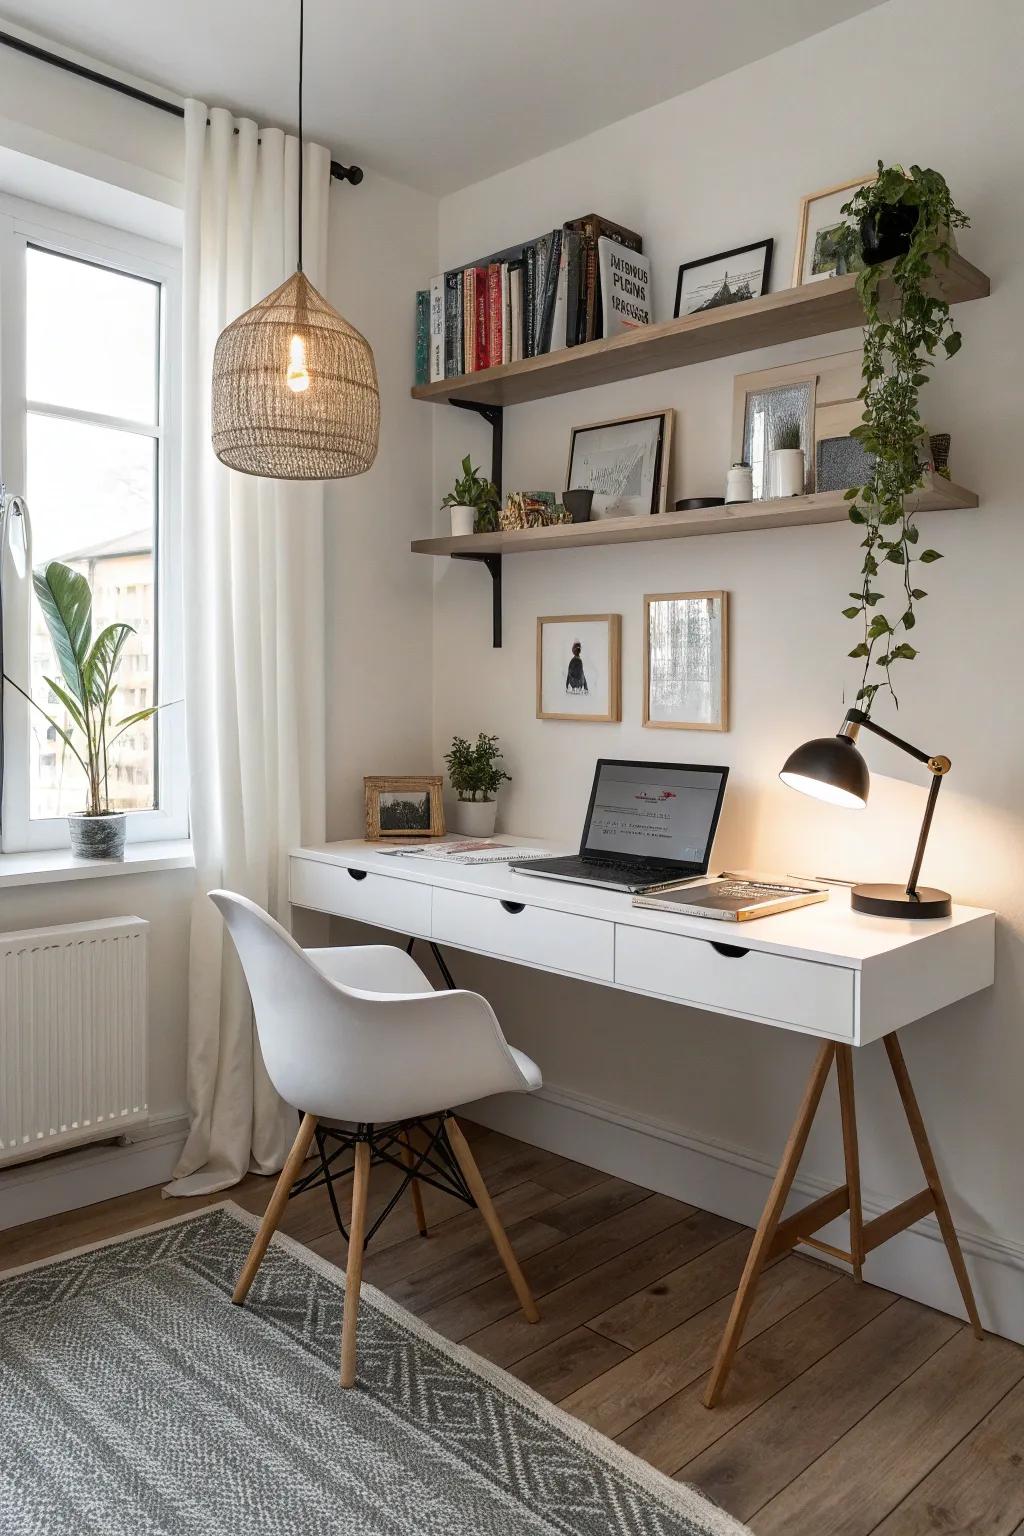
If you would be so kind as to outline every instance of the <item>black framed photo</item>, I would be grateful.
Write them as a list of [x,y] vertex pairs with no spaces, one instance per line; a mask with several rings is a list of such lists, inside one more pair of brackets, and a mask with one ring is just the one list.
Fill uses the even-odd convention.
[[768,291],[774,243],[773,237],[749,245],[683,264],[679,268],[674,313],[677,318],[759,297]]

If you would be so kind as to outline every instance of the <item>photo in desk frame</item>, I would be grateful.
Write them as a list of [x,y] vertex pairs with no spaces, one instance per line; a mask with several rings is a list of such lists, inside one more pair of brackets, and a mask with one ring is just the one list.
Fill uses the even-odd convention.
[[442,837],[445,833],[443,802],[443,779],[441,775],[408,775],[404,776],[364,776],[365,833],[368,842],[395,837],[404,839]]

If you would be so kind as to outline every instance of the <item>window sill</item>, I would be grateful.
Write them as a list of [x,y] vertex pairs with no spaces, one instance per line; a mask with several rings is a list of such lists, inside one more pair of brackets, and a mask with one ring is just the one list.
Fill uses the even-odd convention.
[[103,877],[110,877],[194,868],[194,860],[191,842],[185,839],[170,841],[127,844],[123,861],[92,861],[74,858],[69,849],[38,850],[21,853],[0,853],[0,891],[9,888]]

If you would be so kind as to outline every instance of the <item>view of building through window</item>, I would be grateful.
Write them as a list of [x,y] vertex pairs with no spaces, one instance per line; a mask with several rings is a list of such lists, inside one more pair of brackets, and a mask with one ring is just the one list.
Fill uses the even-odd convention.
[[[158,284],[31,246],[27,252],[27,488],[34,535],[33,565],[59,560],[83,572],[93,590],[93,635],[113,621],[128,622],[136,631],[125,646],[114,702],[115,719],[127,716],[156,702],[156,594],[154,557],[158,492],[160,321]],[[32,818],[56,817],[83,807],[84,772],[51,726],[34,711],[30,736]],[[156,804],[156,720],[129,728],[110,749],[107,795],[112,809],[144,810]],[[32,601],[31,676],[32,694],[63,726],[69,723],[47,682],[57,666],[41,608]]]

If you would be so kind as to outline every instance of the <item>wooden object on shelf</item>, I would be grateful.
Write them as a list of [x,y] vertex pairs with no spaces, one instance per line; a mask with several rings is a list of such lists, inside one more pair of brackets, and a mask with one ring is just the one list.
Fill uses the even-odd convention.
[[[606,519],[590,523],[554,526],[511,533],[494,533],[412,540],[412,552],[440,556],[455,554],[506,554],[564,550],[579,547],[653,541],[665,539],[847,521],[850,504],[841,490],[802,496],[667,513],[652,517]],[[977,508],[979,495],[940,476],[928,476],[922,489],[914,494],[915,512]]]
[[[496,406],[516,404],[801,339],[862,326],[864,317],[853,273],[649,326],[609,338],[413,388],[413,398],[441,403],[463,399]],[[986,297],[991,290],[988,276],[956,252],[934,286],[950,304]]]

